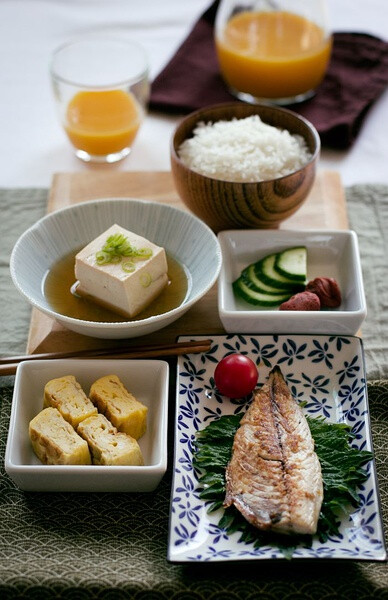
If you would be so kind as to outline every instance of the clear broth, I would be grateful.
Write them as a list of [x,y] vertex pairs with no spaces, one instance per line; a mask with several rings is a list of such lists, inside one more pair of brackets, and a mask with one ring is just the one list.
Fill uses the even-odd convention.
[[130,319],[115,313],[93,302],[88,298],[77,296],[70,291],[75,282],[74,270],[75,256],[79,251],[75,251],[58,260],[47,273],[44,283],[44,294],[52,309],[56,312],[77,319],[99,322],[125,322],[139,320],[165,313],[181,305],[187,294],[189,286],[189,277],[184,267],[171,256],[167,255],[169,284],[153,302],[134,318]]

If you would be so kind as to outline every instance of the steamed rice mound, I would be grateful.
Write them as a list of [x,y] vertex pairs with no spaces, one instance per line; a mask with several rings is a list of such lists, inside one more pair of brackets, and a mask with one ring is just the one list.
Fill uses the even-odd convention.
[[195,171],[206,176],[226,181],[243,182],[257,182],[281,177],[296,171],[306,164],[312,157],[303,138],[298,135],[291,135],[289,131],[280,129],[264,123],[257,114],[246,118],[205,123],[199,122],[193,132],[193,137],[186,140],[181,144],[178,150],[179,157],[186,166]]

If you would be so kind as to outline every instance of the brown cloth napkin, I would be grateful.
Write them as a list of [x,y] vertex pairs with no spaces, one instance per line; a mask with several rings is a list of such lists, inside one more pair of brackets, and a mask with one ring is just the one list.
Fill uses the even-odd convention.
[[[327,73],[313,98],[303,103],[288,107],[304,116],[314,124],[321,137],[322,144],[338,148],[348,148],[356,138],[369,107],[386,88],[388,81],[388,43],[371,35],[360,33],[334,33],[333,50]],[[236,100],[228,91],[220,75],[213,39],[213,28],[218,2],[217,0],[199,19],[190,33],[171,60],[152,83],[150,108],[172,112],[188,112],[211,104]]]

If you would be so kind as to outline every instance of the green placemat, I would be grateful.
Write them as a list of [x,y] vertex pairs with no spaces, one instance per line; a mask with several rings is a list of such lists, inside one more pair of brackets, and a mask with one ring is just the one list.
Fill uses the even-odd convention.
[[366,357],[366,368],[368,379],[388,378],[388,307],[387,303],[388,293],[388,241],[387,237],[388,219],[388,187],[384,185],[358,185],[346,188],[346,195],[350,228],[355,230],[358,236],[368,314],[365,322],[362,326],[362,334]]
[[[52,598],[115,600],[130,598],[141,600],[240,600],[319,599],[364,600],[388,598],[387,564],[319,561],[306,564],[260,561],[241,564],[219,564],[183,565],[169,564],[166,560],[172,462],[172,427],[169,438],[169,470],[156,491],[148,494],[107,494],[22,493],[4,473],[4,454],[12,392],[12,388],[2,389],[2,404],[0,419],[0,598],[8,599],[21,598],[41,600]],[[386,453],[388,442],[388,381],[369,383],[369,398],[376,460],[385,523],[388,515],[388,495]],[[171,410],[170,425],[175,420]]]
[[[386,359],[388,350],[388,314],[386,297],[388,297],[388,268],[387,263],[388,249],[386,229],[388,222],[388,187],[383,185],[358,185],[346,189],[350,227],[358,233],[368,309],[367,319],[362,329],[365,348],[368,379],[388,378],[388,363]],[[24,353],[26,346],[30,315],[30,307],[13,286],[9,273],[8,263],[12,248],[21,233],[45,213],[47,198],[47,189],[0,189],[0,297],[2,310],[0,312],[0,354]],[[11,381],[0,377],[0,386]]]
[[9,274],[9,260],[12,249],[17,240],[22,233],[45,214],[47,201],[47,190],[41,189],[0,189],[0,301],[1,305],[0,316],[0,354],[5,355],[17,354],[25,352],[31,310],[28,304],[14,287]]
[[[0,378],[0,483],[0,598],[6,600],[20,598],[45,600],[51,598],[120,600],[126,598],[141,600],[240,600],[319,599],[368,600],[372,598],[388,599],[388,576],[386,564],[345,562],[309,562],[308,566],[296,562],[286,563],[251,562],[240,565],[232,564],[175,565],[166,562],[171,476],[174,413],[170,411],[169,470],[156,491],[150,494],[59,494],[25,493],[18,490],[4,472],[4,453],[8,428],[13,378]],[[387,247],[384,225],[387,221],[388,188],[384,186],[355,186],[346,190],[351,228],[358,232],[369,314],[363,329],[367,366],[369,399],[377,468],[385,525],[387,521],[388,499],[387,470],[388,422],[388,365],[384,362],[388,344],[388,326],[385,308],[387,293],[388,269],[386,265]],[[24,353],[30,316],[29,306],[14,288],[9,275],[8,263],[11,250],[19,235],[45,212],[47,190],[0,190],[0,296],[2,308],[0,312],[0,354]]]

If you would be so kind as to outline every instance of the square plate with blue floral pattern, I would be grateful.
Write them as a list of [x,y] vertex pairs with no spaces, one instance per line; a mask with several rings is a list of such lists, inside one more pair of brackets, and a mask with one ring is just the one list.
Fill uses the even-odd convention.
[[[218,526],[223,510],[207,513],[207,503],[199,497],[198,483],[192,464],[193,442],[198,431],[204,429],[212,420],[224,415],[241,413],[246,409],[241,400],[231,400],[217,393],[213,377],[216,365],[226,355],[237,352],[247,355],[259,365],[259,384],[265,381],[271,369],[278,363],[296,401],[305,401],[305,413],[313,417],[322,417],[332,422],[348,424],[355,435],[352,444],[359,449],[372,450],[365,370],[362,342],[359,338],[350,336],[300,335],[228,335],[213,337],[210,351],[200,354],[184,355],[178,358],[174,475],[172,491],[168,559],[173,562],[231,561],[285,558],[281,551],[270,545],[255,548],[253,544],[241,541],[238,532],[229,535]],[[332,536],[323,544],[315,537],[311,547],[297,547],[292,559],[344,559],[378,561],[387,559],[379,503],[375,465],[373,459],[365,465],[369,476],[359,490],[361,504],[342,519],[339,536]],[[191,336],[179,340],[196,339]]]

